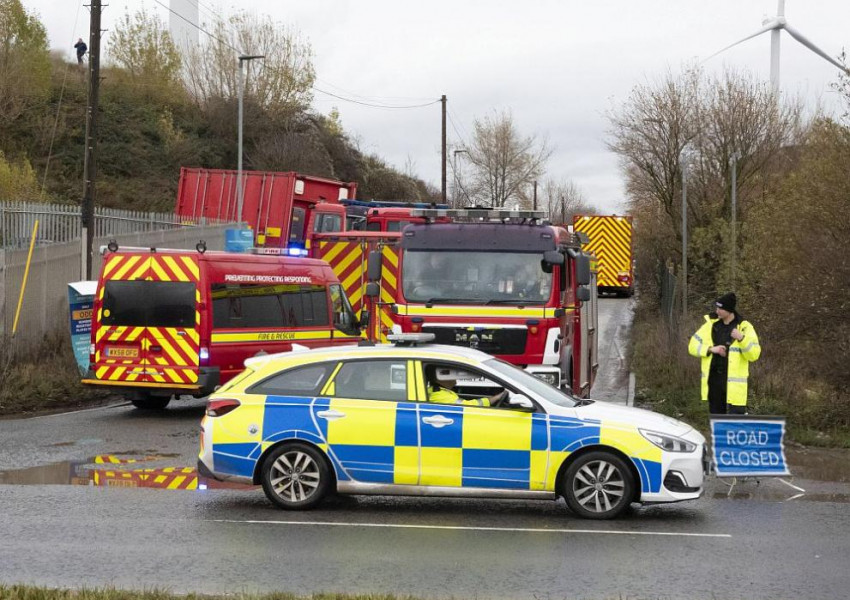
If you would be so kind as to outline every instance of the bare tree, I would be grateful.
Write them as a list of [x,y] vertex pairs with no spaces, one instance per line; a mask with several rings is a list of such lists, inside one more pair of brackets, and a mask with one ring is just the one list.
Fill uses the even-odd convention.
[[575,215],[596,214],[596,210],[591,207],[586,201],[583,191],[574,181],[567,179],[558,181],[549,178],[542,187],[542,202],[538,203],[540,207],[548,211],[549,219],[554,223],[566,225],[571,224]]
[[542,175],[546,162],[553,152],[545,139],[539,140],[536,135],[522,136],[516,128],[510,111],[500,112],[474,120],[471,146],[467,149],[468,159],[472,166],[472,175],[463,183],[465,191],[478,203],[501,209],[512,201],[522,202],[524,189]]
[[188,89],[200,104],[212,98],[236,99],[238,95],[238,53],[265,56],[263,61],[249,61],[246,68],[251,69],[250,76],[246,78],[245,97],[251,97],[260,106],[268,110],[303,108],[308,106],[312,98],[311,88],[316,77],[312,61],[313,53],[309,42],[303,41],[298,33],[272,21],[244,12],[231,16],[227,21],[217,20],[210,26],[214,39],[192,52],[187,59],[186,78]]

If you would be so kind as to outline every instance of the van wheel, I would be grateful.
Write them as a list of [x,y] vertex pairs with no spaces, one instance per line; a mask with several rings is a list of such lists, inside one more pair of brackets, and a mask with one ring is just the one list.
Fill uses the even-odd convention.
[[330,483],[330,473],[324,457],[320,452],[311,446],[299,443],[293,443],[280,446],[271,452],[263,462],[261,477],[263,489],[269,500],[277,506],[287,510],[303,510],[312,508],[320,502],[327,493]]
[[567,469],[562,486],[562,493],[571,510],[582,518],[595,519],[610,519],[616,517],[629,507],[633,496],[634,484],[631,471],[620,457],[605,451],[591,451],[577,458]]
[[170,402],[171,397],[153,397],[147,394],[140,394],[130,399],[135,408],[143,410],[162,410],[166,408]]

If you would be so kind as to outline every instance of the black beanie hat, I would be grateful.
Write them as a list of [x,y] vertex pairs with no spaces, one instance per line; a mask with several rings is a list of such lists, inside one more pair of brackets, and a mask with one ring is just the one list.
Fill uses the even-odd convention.
[[715,302],[716,307],[720,308],[729,312],[735,312],[736,304],[736,297],[735,293],[731,292],[719,297]]

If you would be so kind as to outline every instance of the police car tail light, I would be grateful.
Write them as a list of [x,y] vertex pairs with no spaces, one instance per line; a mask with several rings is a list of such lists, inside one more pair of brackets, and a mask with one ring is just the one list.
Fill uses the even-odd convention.
[[680,438],[673,436],[643,429],[639,429],[642,436],[655,445],[664,450],[671,452],[676,452],[687,453],[692,452],[697,448],[696,444]]
[[206,415],[213,417],[219,417],[231,412],[240,406],[241,404],[237,399],[215,399],[208,402],[206,410]]

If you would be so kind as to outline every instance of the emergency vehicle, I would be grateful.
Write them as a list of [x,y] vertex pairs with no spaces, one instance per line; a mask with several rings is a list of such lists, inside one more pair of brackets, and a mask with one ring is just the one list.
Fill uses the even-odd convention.
[[345,230],[346,208],[339,202],[356,196],[356,184],[291,172],[243,171],[241,175],[243,191],[242,215],[238,215],[237,170],[189,168],[183,167],[180,172],[175,212],[182,217],[198,222],[205,218],[244,222],[253,230],[256,247],[308,248],[312,232],[330,232]]
[[[633,502],[675,502],[700,498],[708,464],[704,437],[690,425],[645,410],[582,399],[553,388],[523,370],[468,347],[408,343],[411,334],[402,334],[396,344],[305,350],[248,359],[245,374],[210,397],[203,420],[198,466],[199,475],[246,484],[261,484],[269,500],[281,509],[296,510],[310,509],[331,493],[555,500],[563,496],[573,513],[585,518],[610,519],[622,513]],[[495,403],[483,406],[439,403],[427,382],[428,371],[449,369],[499,392]]]
[[613,293],[625,297],[631,297],[634,292],[634,271],[632,229],[632,217],[628,216],[608,215],[604,216],[594,215],[575,215],[572,228],[577,233],[585,234],[590,241],[583,247],[586,251],[594,254],[598,263],[597,287],[600,293]]
[[[346,206],[348,216],[347,223],[347,230],[358,230],[388,232],[400,232],[407,224],[427,222],[424,217],[412,216],[411,210],[421,208],[431,208],[446,209],[449,205],[441,204],[415,203],[388,201],[377,201],[345,200],[341,202]],[[448,222],[451,219],[445,218],[441,220]]]
[[339,281],[327,263],[314,259],[207,251],[201,242],[195,251],[148,248],[121,249],[111,241],[99,278],[94,306],[89,370],[83,384],[107,387],[129,395],[138,408],[159,409],[166,407],[173,395],[205,396],[243,370],[246,357],[291,350],[294,344],[311,347],[353,343],[360,339],[360,327]]
[[[578,239],[563,228],[541,223],[543,211],[412,209],[411,216],[425,219],[425,223],[407,225],[401,234],[365,232],[359,235],[348,232],[316,237],[315,256],[327,261],[341,279],[355,306],[364,301],[372,320],[369,329],[370,340],[385,341],[389,332],[434,333],[438,343],[475,347],[528,370],[553,385],[567,387],[580,396],[588,396],[598,368],[597,303],[590,258],[582,249]],[[372,255],[374,266],[366,262]],[[375,284],[369,294],[369,283]]]

